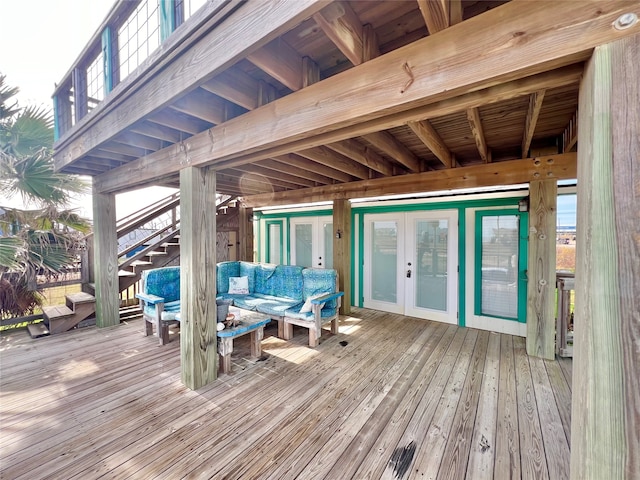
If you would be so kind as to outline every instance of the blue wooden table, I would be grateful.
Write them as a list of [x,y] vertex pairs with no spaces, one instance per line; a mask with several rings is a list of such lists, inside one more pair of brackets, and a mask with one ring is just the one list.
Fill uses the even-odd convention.
[[233,339],[246,334],[250,332],[251,338],[251,356],[258,359],[261,355],[261,341],[264,335],[264,326],[270,322],[271,317],[256,312],[240,309],[240,324],[234,327],[228,327],[223,330],[217,332],[218,342],[218,350],[221,360],[222,373],[229,373],[231,370],[231,354],[233,351]]

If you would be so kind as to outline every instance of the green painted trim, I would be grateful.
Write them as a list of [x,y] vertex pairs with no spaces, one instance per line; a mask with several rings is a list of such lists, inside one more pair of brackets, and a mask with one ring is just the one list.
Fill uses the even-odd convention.
[[[287,240],[286,245],[287,243],[286,256],[286,264],[289,265],[291,264],[291,251],[290,253],[291,247],[290,249],[291,243],[291,227],[290,218],[286,216],[285,220],[286,224]],[[284,236],[283,238],[283,244],[284,242]]]
[[175,29],[176,24],[175,19],[175,0],[159,0],[160,29],[161,37],[161,42],[164,42],[171,34]]
[[280,230],[280,236],[281,240],[280,245],[280,258],[283,259],[283,243],[282,241],[284,233],[284,229],[283,220],[266,220],[265,223],[266,236],[265,261],[268,263],[272,263],[270,256],[271,248],[270,241],[271,243],[270,226],[275,225],[279,226]]
[[260,212],[261,218],[268,219],[278,218],[278,219],[282,218],[286,219],[302,217],[333,216],[333,209],[324,209],[322,210],[311,211],[303,212],[298,212],[276,213],[272,214]]
[[114,84],[114,72],[113,49],[113,30],[111,26],[107,26],[103,31],[101,37],[101,46],[103,57],[103,92],[105,97],[113,90]]
[[352,226],[352,234],[350,240],[350,261],[351,277],[350,281],[351,295],[351,305],[357,305],[356,299],[354,297],[356,277],[356,268],[355,259],[356,249],[354,235],[355,231],[353,227],[355,224],[355,214],[351,209],[350,214],[350,223]]
[[364,214],[359,212],[359,223],[358,227],[359,231],[359,244],[358,246],[360,254],[360,263],[359,268],[360,272],[359,277],[359,291],[358,306],[362,308],[364,303],[364,280],[363,276],[364,262]]
[[528,279],[527,275],[528,271],[528,248],[529,216],[528,212],[519,212],[519,233],[520,237],[518,264],[518,321],[521,323],[526,323],[527,315],[527,299]]
[[54,95],[52,101],[53,99],[53,106],[54,128],[54,142],[56,142],[60,137],[60,128],[58,115],[59,113],[59,109],[58,102],[59,100],[57,95]]
[[[495,318],[526,323],[526,313],[527,289],[526,278],[528,247],[528,213],[519,211],[516,209],[496,209],[492,210],[475,211],[475,246],[474,244],[475,255],[474,276],[475,274],[474,291],[474,314],[486,317]],[[518,297],[517,318],[482,313],[482,294],[481,290],[482,284],[478,279],[481,279],[482,257],[482,218],[486,216],[496,216],[499,215],[513,215],[518,217],[519,224],[518,267]]]
[[460,207],[458,210],[458,257],[459,273],[458,277],[459,281],[458,290],[458,325],[462,327],[466,326],[466,221],[465,208]]
[[259,264],[261,257],[261,235],[262,231],[261,227],[261,223],[258,216],[254,216],[254,225],[253,225],[256,238],[257,245],[256,252],[256,259],[255,259]]
[[450,200],[440,202],[418,203],[403,205],[396,205],[368,206],[362,207],[352,206],[352,210],[365,214],[378,213],[408,212],[424,210],[436,210],[477,208],[488,207],[517,207],[518,200],[522,199],[522,195],[518,195],[513,197],[490,199],[464,200],[463,199],[454,201]]

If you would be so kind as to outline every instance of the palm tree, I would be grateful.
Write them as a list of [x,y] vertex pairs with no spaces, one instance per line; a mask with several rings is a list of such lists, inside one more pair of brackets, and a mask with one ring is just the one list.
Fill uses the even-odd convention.
[[5,85],[5,77],[0,73],[0,191],[9,198],[19,194],[27,207],[35,207],[27,210],[0,206],[0,316],[5,317],[21,316],[30,313],[41,304],[41,297],[37,294],[36,279],[37,275],[54,275],[63,271],[76,260],[81,233],[87,233],[90,228],[89,222],[68,208],[72,194],[86,192],[88,186],[75,176],[55,172],[52,159],[53,127],[51,116],[45,109],[32,107],[21,108],[13,98],[19,90]]

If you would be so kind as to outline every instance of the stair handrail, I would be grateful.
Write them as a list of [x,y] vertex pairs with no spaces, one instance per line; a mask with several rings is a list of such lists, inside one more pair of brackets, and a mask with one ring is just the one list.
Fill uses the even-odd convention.
[[137,253],[133,256],[128,258],[127,260],[117,266],[120,270],[128,267],[134,262],[145,256],[150,252],[157,249],[158,246],[171,240],[180,233],[180,228],[176,228],[170,232],[159,240],[158,242],[148,246]]
[[169,224],[164,227],[160,229],[156,230],[141,240],[126,248],[120,252],[118,252],[118,258],[125,256],[134,250],[138,248],[143,245],[147,244],[154,238],[172,228],[176,228],[179,224],[179,220],[175,225]]
[[135,230],[149,221],[179,206],[180,201],[179,194],[177,193],[165,198],[158,202],[142,209],[141,210],[123,218],[116,225],[118,238],[119,238]]

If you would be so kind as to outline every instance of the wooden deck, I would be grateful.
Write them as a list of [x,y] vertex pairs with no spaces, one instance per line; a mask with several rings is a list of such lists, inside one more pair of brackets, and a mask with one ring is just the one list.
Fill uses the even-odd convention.
[[246,361],[249,337],[238,339],[233,357],[233,373],[198,391],[190,391],[180,384],[178,340],[160,348],[155,338],[142,336],[142,320],[105,329],[88,328],[32,341],[24,331],[1,337],[0,479],[71,478],[178,478],[271,479],[484,478],[568,478],[571,388],[571,360],[549,361],[526,357],[524,339],[355,308],[353,315],[342,319],[338,336],[325,333],[318,349],[306,348],[306,330],[297,330],[290,343],[276,338],[274,324],[266,328],[261,361]]

